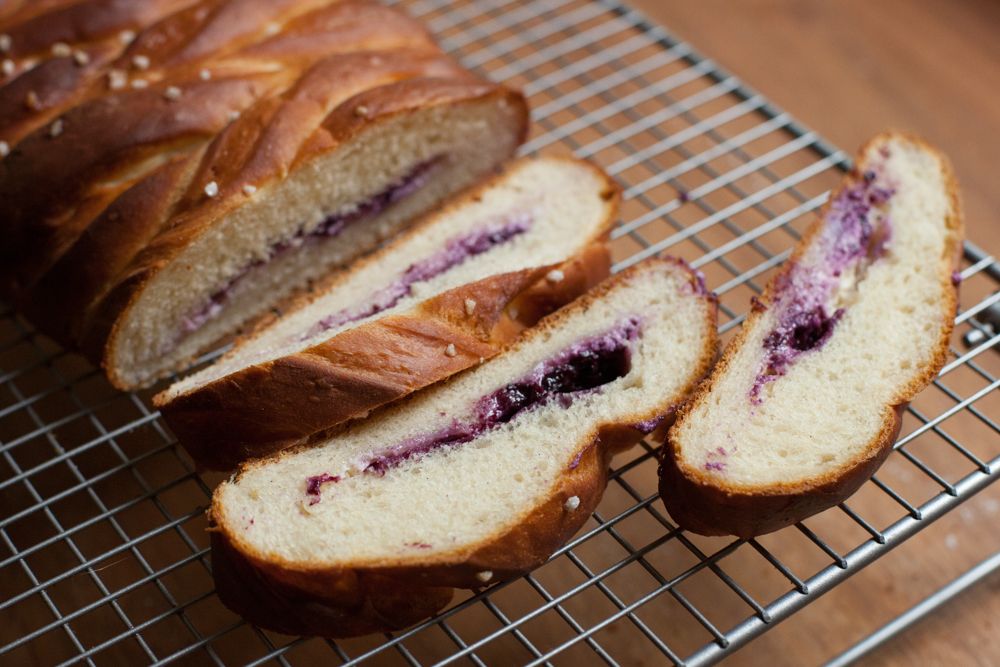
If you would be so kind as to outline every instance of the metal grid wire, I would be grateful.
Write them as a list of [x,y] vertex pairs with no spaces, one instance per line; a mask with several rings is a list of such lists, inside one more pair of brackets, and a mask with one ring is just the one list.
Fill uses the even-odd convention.
[[[704,664],[724,656],[785,618],[996,480],[1000,472],[997,387],[999,333],[988,324],[998,308],[999,264],[969,244],[955,341],[940,377],[910,406],[896,450],[876,477],[848,502],[795,527],[755,540],[703,538],[678,531],[656,496],[654,445],[647,443],[616,460],[605,499],[586,528],[534,574],[465,596],[440,616],[404,632],[341,642],[292,639],[254,629],[224,609],[213,594],[203,512],[217,478],[200,476],[148,406],[150,396],[114,392],[94,368],[35,333],[8,309],[0,313],[0,592],[0,662],[123,664],[181,661],[194,664],[293,664],[319,661],[370,664],[603,662],[615,665],[658,653],[675,663]],[[415,0],[399,3],[426,23],[466,65],[524,88],[533,103],[534,132],[525,151],[572,152],[601,164],[626,187],[621,223],[614,233],[616,270],[661,251],[682,256],[704,272],[721,299],[721,330],[739,326],[752,294],[759,292],[847,166],[846,157],[720,68],[616,0],[459,1]]]

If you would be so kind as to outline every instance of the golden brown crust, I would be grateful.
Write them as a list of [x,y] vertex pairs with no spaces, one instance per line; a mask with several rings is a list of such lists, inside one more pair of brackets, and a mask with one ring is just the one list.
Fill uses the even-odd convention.
[[197,0],[145,0],[141,2],[118,0],[111,2],[80,2],[76,0],[24,0],[19,7],[8,12],[0,12],[0,31],[12,38],[8,56],[16,60],[46,57],[50,55],[52,45],[59,42],[72,46],[90,43],[112,37],[118,38],[121,30],[136,30],[193,4]]
[[813,480],[747,492],[725,488],[715,483],[706,482],[703,477],[685,474],[688,469],[684,462],[678,463],[672,446],[664,446],[660,472],[660,492],[671,516],[683,529],[705,535],[732,535],[748,538],[781,529],[843,502],[874,474],[891,452],[901,424],[901,416],[905,409],[904,405],[889,411],[882,429],[863,455],[836,472]]
[[[752,308],[739,333],[728,345],[710,378],[703,382],[679,412],[674,428],[668,434],[661,454],[660,492],[667,510],[682,528],[706,535],[730,534],[747,538],[791,525],[841,502],[854,493],[878,468],[890,453],[900,428],[902,414],[909,401],[932,381],[947,359],[948,347],[958,303],[957,289],[951,275],[959,266],[962,248],[963,224],[957,183],[950,163],[945,156],[916,136],[890,130],[874,137],[859,150],[855,168],[839,186],[838,192],[857,182],[862,176],[864,157],[873,146],[895,139],[916,144],[937,157],[947,187],[950,206],[946,226],[952,232],[948,240],[940,273],[946,296],[941,305],[941,330],[931,360],[915,375],[902,384],[892,404],[878,407],[883,414],[882,428],[858,457],[820,476],[767,486],[743,486],[720,482],[683,459],[680,444],[672,438],[688,414],[707,399],[715,379],[726,372],[734,356],[766,309]],[[763,304],[772,304],[775,287],[799,260],[820,229],[828,208],[828,203],[796,248],[780,274],[771,280],[761,298]]]
[[[715,301],[705,294],[705,344],[685,386],[676,396],[665,396],[662,403],[649,413],[635,414],[614,423],[597,424],[580,442],[566,462],[565,472],[549,497],[523,514],[513,525],[470,548],[435,554],[420,561],[410,558],[380,562],[345,563],[332,568],[319,562],[306,566],[257,554],[224,519],[217,492],[209,516],[213,532],[213,559],[216,547],[226,562],[239,561],[238,573],[216,571],[216,577],[234,578],[230,581],[217,581],[220,598],[226,606],[261,626],[287,633],[342,637],[400,627],[376,623],[381,616],[414,623],[448,604],[440,590],[450,587],[477,588],[524,573],[542,564],[583,525],[599,502],[605,488],[611,456],[639,441],[652,425],[668,420],[688,389],[709,370],[717,352]],[[556,328],[576,312],[605,297],[608,291],[654,263],[674,263],[651,258],[607,280],[572,304],[551,315],[523,334],[522,341]],[[372,590],[359,582],[377,581],[386,589],[406,592],[391,604],[381,606],[378,616],[370,613],[368,602]],[[284,611],[303,601],[322,603],[325,615],[321,618]],[[260,609],[258,601],[266,599],[278,612],[273,613]],[[240,474],[252,467],[268,465],[269,459],[243,465]],[[429,601],[419,614],[414,605],[421,596]],[[575,509],[567,508],[566,501],[574,496],[580,501]],[[477,576],[488,570],[492,575],[487,583]],[[691,286],[698,283],[692,272]]]
[[[0,198],[6,205],[0,224],[0,291],[24,310],[40,329],[107,366],[108,340],[151,278],[187,246],[247,199],[241,187],[278,182],[309,157],[334,150],[390,117],[434,106],[474,102],[507,104],[520,111],[519,127],[509,128],[522,139],[527,129],[527,109],[521,95],[472,76],[443,54],[423,27],[402,13],[369,0],[158,0],[108,3],[84,0],[78,3],[28,3],[0,16],[19,68],[16,78],[0,83],[0,136],[12,150],[0,163]],[[370,112],[364,117],[339,109],[364,95]],[[54,42],[65,42],[75,55],[51,56]],[[215,179],[220,196],[206,199],[203,186]],[[109,368],[112,381],[125,388],[121,375]],[[126,76],[124,86],[113,87],[114,74]],[[137,33],[132,42],[122,38],[122,31]]]
[[[272,31],[293,32],[305,12],[315,25],[329,0],[116,0],[102,2],[85,1],[40,12],[20,11],[7,18],[2,32],[10,37],[11,47],[7,56],[15,63],[15,74],[6,81],[0,99],[0,138],[13,146],[38,127],[44,126],[69,109],[105,94],[109,89],[108,75],[112,70],[153,84],[179,76],[178,69],[213,57],[212,65],[243,48],[244,64],[262,39],[266,45],[275,41]],[[69,46],[70,55],[53,54],[54,44]],[[293,54],[286,48],[269,51],[284,60]],[[132,60],[136,56],[147,58],[149,65],[138,69]],[[37,104],[25,104],[27,93],[34,92]],[[32,2],[25,10],[36,10],[41,3]]]
[[[129,262],[160,230],[180,194],[178,186],[188,178],[196,156],[185,156],[171,161],[115,199],[85,230],[76,242],[28,292],[19,304],[22,313],[48,334],[66,346],[79,345],[84,328],[93,307],[102,298],[114,279],[126,268]],[[104,261],[93,261],[100,256]]]
[[345,637],[402,629],[436,613],[451,601],[453,590],[449,587],[428,587],[397,577],[354,572],[332,573],[308,578],[309,588],[303,591],[302,578],[278,569],[265,573],[230,543],[224,533],[216,531],[211,534],[212,568],[216,591],[220,598],[252,624],[288,634]]
[[[63,6],[42,7],[47,3],[33,2],[2,20],[0,31],[10,37],[10,51],[6,55],[15,65],[15,72],[4,84],[0,101],[0,138],[13,146],[35,129],[47,125],[70,108],[101,95],[108,89],[107,74],[113,70],[126,73],[134,69],[131,58],[136,54],[149,58],[151,66],[135,74],[155,83],[162,78],[161,67],[186,63],[237,47],[259,33],[266,20],[282,26],[299,12],[317,6],[316,0],[295,4],[295,0],[114,0],[101,2],[56,3]],[[71,48],[71,55],[56,55],[51,51],[56,43]],[[24,102],[30,92],[36,96],[37,104],[28,105]]]

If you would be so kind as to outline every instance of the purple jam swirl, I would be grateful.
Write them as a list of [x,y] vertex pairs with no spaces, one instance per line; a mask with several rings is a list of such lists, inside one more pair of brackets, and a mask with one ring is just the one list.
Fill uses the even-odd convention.
[[416,549],[428,549],[432,548],[432,545],[424,542],[411,542],[406,544],[408,547]]
[[331,475],[327,473],[317,475],[306,478],[306,493],[310,498],[310,506],[319,502],[321,498],[321,489],[324,484],[329,483],[336,483],[340,481],[341,477],[337,475]]
[[710,471],[723,472],[726,468],[726,461],[717,459],[727,457],[731,452],[720,446],[714,450],[708,452],[707,457],[709,460],[706,461],[703,466],[705,470]]
[[377,194],[360,202],[351,211],[331,214],[310,231],[300,230],[290,238],[277,242],[268,249],[266,258],[254,260],[235,275],[222,287],[209,296],[205,302],[182,319],[182,334],[191,334],[219,315],[238,285],[247,275],[285,253],[306,243],[313,243],[338,236],[348,226],[356,222],[376,216],[396,203],[417,192],[427,184],[433,172],[443,161],[443,155],[416,164],[409,172]]
[[675,406],[671,406],[667,413],[645,420],[636,423],[632,425],[635,430],[644,435],[648,435],[652,433],[668,419],[672,416],[675,410]]
[[323,318],[312,326],[300,339],[305,340],[328,330],[375,315],[394,306],[412,293],[414,285],[431,279],[461,264],[471,257],[477,256],[505,243],[529,230],[534,220],[529,213],[522,212],[510,215],[500,223],[486,225],[481,229],[450,239],[443,249],[427,258],[411,265],[392,283],[374,292],[362,301]]
[[698,269],[695,269],[689,262],[682,258],[678,257],[669,260],[680,266],[690,273],[692,280],[688,281],[685,289],[691,294],[703,297],[709,297],[716,300],[717,296],[707,288],[705,274]]
[[776,284],[774,306],[777,310],[777,324],[763,339],[764,357],[750,392],[751,402],[759,405],[762,401],[761,392],[764,386],[787,373],[790,366],[804,353],[821,348],[833,334],[834,329],[845,312],[841,307],[832,311],[828,305],[845,271],[863,271],[872,263],[885,255],[891,236],[891,225],[887,216],[879,216],[874,210],[885,205],[894,193],[893,189],[878,184],[878,174],[873,170],[866,170],[861,180],[840,192],[831,203],[818,243],[822,256],[818,265],[795,264],[788,273],[781,276]]
[[839,193],[831,204],[820,240],[825,250],[825,261],[834,276],[839,276],[846,267],[874,254],[884,253],[889,237],[889,226],[885,225],[876,239],[875,229],[872,224],[872,210],[887,203],[894,193],[892,189],[877,185],[877,176],[875,170],[867,170],[859,182]]
[[628,374],[631,367],[631,344],[639,336],[640,318],[633,316],[621,321],[606,333],[580,341],[549,360],[540,363],[526,376],[479,399],[474,408],[474,420],[467,422],[454,421],[446,427],[425,435],[415,436],[393,446],[364,457],[361,466],[364,472],[379,475],[409,459],[446,446],[467,443],[485,432],[511,421],[519,414],[557,400],[565,407],[569,407],[575,397],[605,385]]

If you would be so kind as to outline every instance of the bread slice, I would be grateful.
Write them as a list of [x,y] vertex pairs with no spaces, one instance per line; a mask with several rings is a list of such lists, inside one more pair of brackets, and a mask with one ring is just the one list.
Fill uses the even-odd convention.
[[438,610],[450,599],[450,587],[480,588],[538,566],[585,523],[604,491],[611,455],[658,428],[710,366],[716,351],[715,302],[695,274],[679,263],[654,258],[630,268],[530,329],[503,355],[346,428],[327,441],[244,466],[235,478],[217,487],[211,506],[213,570],[221,601],[256,625],[287,633],[336,637],[404,627]]
[[517,161],[493,180],[452,203],[370,257],[339,275],[306,303],[259,330],[214,365],[180,381],[153,399],[163,416],[198,465],[229,470],[246,458],[275,452],[493,356],[524,327],[577,296],[608,275],[609,257],[604,243],[617,212],[617,188],[606,175],[583,161],[542,157]]
[[[0,137],[9,137],[0,165],[0,234],[0,289],[39,329],[103,364],[112,382],[120,388],[142,387],[188,364],[196,356],[322,276],[360,256],[451,195],[483,179],[513,154],[527,131],[527,108],[521,95],[474,76],[444,54],[423,27],[399,11],[365,0],[214,0],[192,4],[159,2],[160,9],[185,7],[161,19],[156,12],[128,12],[88,0],[77,3],[83,13],[105,11],[104,24],[156,20],[133,28],[134,40],[80,66],[73,58],[25,52],[37,65],[2,83],[0,98],[18,103],[0,107]],[[48,36],[44,13],[11,28],[12,49],[20,53]],[[115,40],[82,20],[80,41],[58,47],[86,54],[90,38],[109,46]]]
[[906,403],[933,379],[945,361],[957,303],[957,269],[963,231],[957,188],[948,160],[918,138],[894,132],[877,135],[862,148],[854,167],[781,273],[772,280],[706,384],[701,387],[669,432],[661,466],[661,494],[669,512],[682,527],[702,534],[731,534],[748,537],[776,530],[843,501],[871,476],[892,449]]

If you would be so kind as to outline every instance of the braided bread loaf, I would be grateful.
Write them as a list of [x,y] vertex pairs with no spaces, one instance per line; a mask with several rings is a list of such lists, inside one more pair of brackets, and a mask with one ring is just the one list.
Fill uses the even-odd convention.
[[181,368],[218,339],[236,331],[312,281],[365,252],[452,193],[478,180],[510,155],[526,134],[527,110],[521,95],[475,77],[445,56],[421,26],[399,12],[362,0],[54,1],[15,4],[0,11],[0,48],[3,58],[0,100],[0,200],[3,204],[0,276],[1,292],[43,331],[103,364],[113,384],[122,388],[140,387]]

